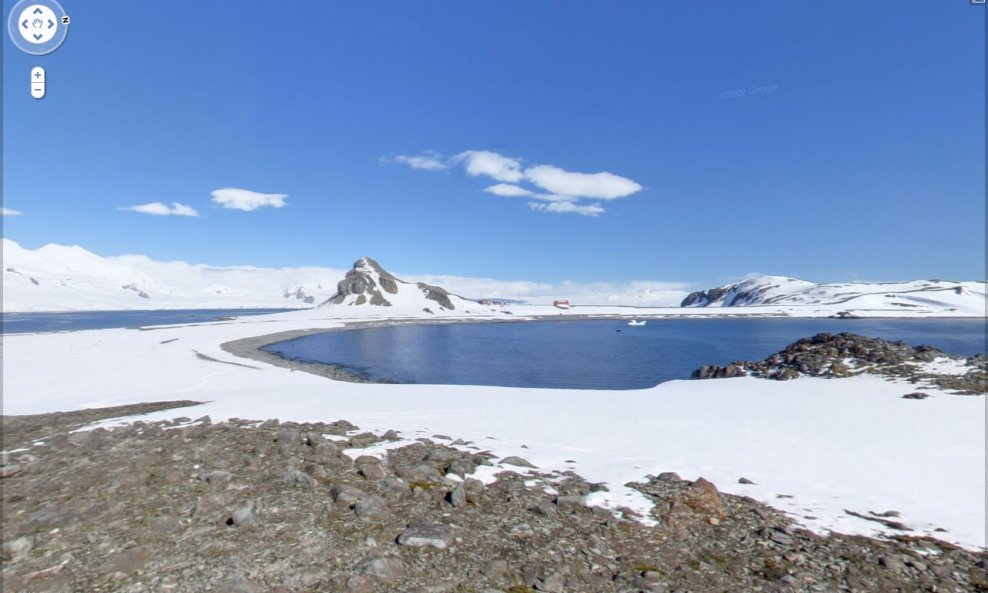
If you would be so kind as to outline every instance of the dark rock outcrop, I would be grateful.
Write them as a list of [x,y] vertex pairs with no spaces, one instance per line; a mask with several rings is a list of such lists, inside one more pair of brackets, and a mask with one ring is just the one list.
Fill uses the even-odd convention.
[[[966,358],[945,353],[931,346],[921,345],[913,348],[904,342],[872,338],[850,333],[821,333],[812,337],[801,339],[760,362],[736,361],[726,366],[712,365],[704,366],[692,372],[691,379],[727,378],[749,376],[779,380],[788,380],[803,376],[835,378],[847,377],[862,373],[871,373],[903,378],[918,384],[928,384],[966,394],[983,394],[988,392],[988,359],[981,355]],[[970,370],[964,374],[938,374],[924,370],[922,365],[939,359],[948,359],[964,363]]]
[[727,291],[726,287],[720,287],[707,290],[696,291],[689,294],[680,304],[681,307],[706,306],[722,298]]

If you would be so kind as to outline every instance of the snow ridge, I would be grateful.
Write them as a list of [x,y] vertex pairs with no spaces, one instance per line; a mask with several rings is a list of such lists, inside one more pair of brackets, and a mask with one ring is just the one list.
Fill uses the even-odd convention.
[[681,303],[681,307],[731,307],[781,305],[829,305],[844,306],[848,309],[921,309],[938,308],[947,311],[966,310],[985,311],[986,286],[984,281],[962,282],[939,280],[923,280],[883,283],[842,283],[820,284],[782,276],[755,276],[733,284],[691,293]]

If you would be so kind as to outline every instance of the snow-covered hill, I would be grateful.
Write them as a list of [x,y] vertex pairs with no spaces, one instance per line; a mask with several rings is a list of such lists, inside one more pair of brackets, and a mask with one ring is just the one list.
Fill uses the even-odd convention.
[[308,267],[277,269],[249,267],[219,267],[181,262],[160,262],[141,255],[102,257],[77,246],[47,245],[35,250],[26,249],[13,241],[3,238],[3,310],[10,311],[116,310],[141,309],[243,308],[263,307],[280,308],[311,307],[332,295],[343,270]]
[[681,303],[681,307],[725,307],[806,305],[811,306],[832,306],[838,309],[855,310],[880,309],[925,312],[939,310],[947,312],[970,311],[972,315],[985,315],[986,285],[983,281],[960,282],[939,280],[924,280],[888,283],[849,283],[819,284],[797,279],[779,276],[755,276],[737,283],[689,294]]

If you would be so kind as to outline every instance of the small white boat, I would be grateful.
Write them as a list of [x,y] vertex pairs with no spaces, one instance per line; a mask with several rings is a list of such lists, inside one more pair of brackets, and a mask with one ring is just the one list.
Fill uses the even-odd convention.
[[630,326],[645,326],[647,322],[646,320],[630,320],[627,325]]

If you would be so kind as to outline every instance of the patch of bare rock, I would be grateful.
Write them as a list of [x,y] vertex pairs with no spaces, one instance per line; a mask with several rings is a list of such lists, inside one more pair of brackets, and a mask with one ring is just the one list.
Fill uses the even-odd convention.
[[[507,593],[749,591],[779,592],[880,591],[987,591],[984,557],[931,538],[895,537],[885,540],[836,535],[824,537],[798,528],[782,514],[751,499],[723,494],[707,480],[686,481],[668,472],[632,485],[654,502],[655,527],[643,526],[630,511],[615,513],[586,505],[587,495],[598,487],[571,473],[541,474],[519,457],[490,485],[471,478],[477,467],[498,462],[494,455],[466,442],[454,448],[426,439],[389,449],[384,458],[349,452],[398,438],[396,434],[362,433],[347,421],[308,424],[235,420],[220,423],[186,418],[69,433],[70,421],[4,417],[4,447],[3,467],[17,465],[19,470],[2,478],[4,592],[211,592],[215,593],[390,592],[502,592]],[[541,485],[525,486],[532,478],[553,485],[553,495]]]

